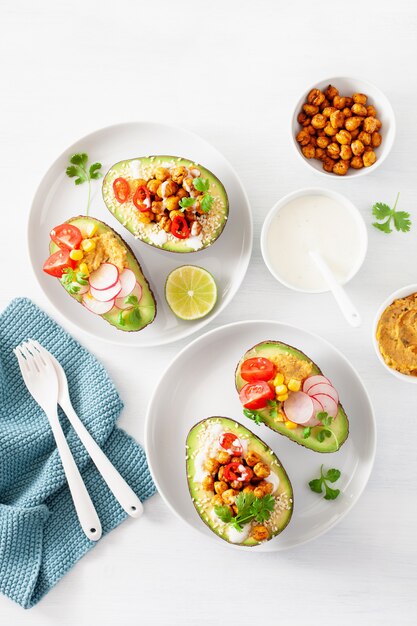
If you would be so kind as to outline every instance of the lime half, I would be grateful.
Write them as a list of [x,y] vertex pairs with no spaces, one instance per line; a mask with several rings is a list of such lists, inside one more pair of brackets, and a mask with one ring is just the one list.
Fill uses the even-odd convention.
[[213,308],[217,300],[217,287],[213,276],[206,270],[198,266],[186,265],[174,269],[168,276],[165,287],[165,296],[169,306],[175,315],[184,320],[195,320],[206,316]]

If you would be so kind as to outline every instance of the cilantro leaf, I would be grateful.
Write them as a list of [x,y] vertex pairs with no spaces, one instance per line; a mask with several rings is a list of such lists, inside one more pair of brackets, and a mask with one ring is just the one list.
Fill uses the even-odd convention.
[[196,177],[198,178],[194,178],[193,183],[194,188],[198,191],[203,192],[203,193],[208,191],[210,186],[209,179],[205,179],[205,180],[200,177]]
[[125,326],[125,321],[123,313],[123,310],[119,312],[118,317],[118,324],[121,326]]
[[340,478],[341,474],[340,470],[332,468],[333,469],[329,469],[325,475],[326,480],[327,480],[333,483],[334,482],[335,482]]
[[332,489],[325,484],[325,494],[324,498],[327,500],[333,500],[337,498],[340,493],[340,490],[338,489]]
[[98,179],[102,177],[103,173],[99,171],[101,169],[102,165],[101,163],[97,162],[93,164],[92,164],[89,169],[89,174],[91,179]]
[[73,165],[67,167],[66,172],[67,176],[71,177],[69,178],[77,177],[75,181],[74,181],[76,185],[77,185],[81,184],[87,180],[87,177],[85,172],[82,168],[78,166]]
[[213,508],[216,514],[223,522],[228,523],[232,520],[232,514],[229,507],[227,506],[221,506],[217,505]]
[[390,227],[390,220],[387,221],[383,223],[374,222],[372,225],[376,228],[383,232],[387,233],[391,233],[392,231],[392,229]]
[[180,200],[179,205],[182,209],[188,208],[194,205],[197,199],[189,197],[185,197]]
[[382,203],[378,202],[374,204],[372,208],[372,212],[376,219],[381,220],[387,217],[391,214],[391,209],[389,205]]
[[392,210],[388,204],[379,202],[375,203],[372,208],[372,212],[378,221],[373,223],[374,227],[383,232],[388,234],[392,232],[392,223],[398,232],[408,232],[411,227],[411,222],[410,215],[408,212],[396,210],[400,194],[398,193]]
[[253,411],[248,409],[243,409],[243,414],[248,418],[252,420],[258,425],[259,425],[263,422],[263,418],[257,411]]
[[87,153],[76,153],[71,156],[69,160],[71,164],[66,169],[66,175],[71,178],[75,178],[75,184],[78,185],[88,182],[88,198],[87,202],[86,215],[88,215],[89,211],[91,192],[91,179],[100,179],[103,175],[100,170],[102,166],[100,162],[93,163],[87,170],[88,158]]
[[323,486],[324,488],[324,499],[329,500],[333,500],[337,498],[340,493],[340,489],[332,489],[327,483],[329,482],[334,483],[340,478],[341,474],[340,470],[333,468],[328,470],[326,474],[323,473],[323,464],[320,469],[320,477],[312,480],[308,483],[311,490],[316,493],[323,493]]
[[138,305],[138,300],[137,296],[130,294],[124,299],[125,304],[129,304],[134,305],[132,306]]
[[311,433],[311,427],[305,427],[303,430],[303,438],[306,439],[310,437]]
[[70,163],[75,164],[73,165],[78,165],[84,168],[86,167],[88,161],[88,157],[87,153],[74,153],[70,158]]
[[322,491],[322,480],[320,479],[314,479],[309,482],[310,489],[314,492],[319,493],[323,492]]
[[397,231],[408,232],[411,226],[410,214],[406,212],[402,211],[398,211],[393,214],[394,224]]
[[255,515],[255,519],[259,522],[263,522],[269,519],[271,513],[274,509],[275,505],[275,499],[269,494],[261,498],[256,498],[252,505],[252,510]]
[[214,197],[208,194],[205,194],[202,199],[201,202],[201,207],[204,213],[208,213],[211,209],[214,202]]

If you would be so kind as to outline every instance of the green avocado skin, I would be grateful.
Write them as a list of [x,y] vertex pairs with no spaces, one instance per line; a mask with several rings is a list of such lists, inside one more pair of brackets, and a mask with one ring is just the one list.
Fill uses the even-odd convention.
[[[286,436],[293,441],[311,450],[322,453],[329,453],[336,452],[341,447],[348,437],[349,431],[349,423],[348,418],[342,406],[339,401],[338,414],[332,424],[331,429],[337,437],[325,438],[323,442],[318,441],[315,435],[318,429],[313,428],[310,437],[304,439],[303,435],[304,427],[300,426],[293,430],[286,428],[283,422],[275,422],[271,414],[271,410],[268,406],[264,409],[257,411],[261,416],[266,426],[282,435]],[[274,341],[266,341],[258,344],[247,351],[238,364],[235,375],[235,382],[238,393],[247,382],[240,377],[240,369],[242,364],[246,359],[254,357],[260,357],[271,358],[279,354],[290,354],[301,360],[305,360],[312,363],[312,370],[311,375],[323,374],[319,368],[309,357],[299,350],[282,342]]]
[[[132,323],[128,320],[124,326],[119,325],[118,318],[120,310],[115,307],[108,313],[99,316],[119,330],[127,332],[136,332],[141,330],[153,322],[156,315],[157,308],[155,298],[148,282],[142,271],[141,267],[133,252],[126,242],[109,226],[98,219],[87,216],[78,216],[67,220],[67,223],[74,225],[81,229],[89,224],[94,223],[97,227],[97,234],[108,232],[112,232],[127,251],[127,260],[128,266],[135,274],[137,282],[142,286],[142,297],[140,301],[140,322]],[[50,243],[50,255],[58,250],[58,246],[52,241]],[[66,293],[80,303],[82,302],[82,296],[75,294]]]
[[[269,463],[276,462],[270,466],[279,478],[279,494],[286,494],[292,505],[289,509],[283,510],[276,525],[276,531],[270,536],[269,540],[281,533],[290,522],[293,510],[293,493],[291,482],[284,468],[275,453],[258,436],[241,424],[227,417],[212,416],[202,420],[192,427],[187,437],[186,444],[186,468],[189,491],[195,507],[203,522],[217,535],[222,539],[230,543],[226,531],[220,527],[216,528],[204,505],[203,498],[207,498],[207,493],[200,484],[193,481],[195,473],[194,454],[199,452],[199,434],[204,427],[211,422],[221,425],[227,431],[249,440],[251,449],[259,454],[261,458]],[[248,547],[256,546],[260,543],[249,536],[245,541],[236,545]]]
[[[221,234],[227,222],[229,210],[228,196],[222,183],[212,172],[199,164],[181,157],[162,155],[146,156],[121,161],[113,165],[106,174],[103,180],[102,192],[104,201],[107,208],[117,220],[135,236],[145,243],[157,248],[171,252],[182,253],[198,252],[213,244]],[[197,250],[187,245],[187,240],[177,239],[173,241],[169,240],[162,245],[158,245],[146,235],[138,235],[135,231],[135,223],[130,214],[126,212],[127,203],[121,204],[115,199],[112,185],[114,180],[119,177],[124,177],[129,169],[129,163],[139,161],[144,165],[158,165],[162,163],[169,162],[171,166],[184,166],[188,168],[198,167],[201,172],[201,177],[210,181],[210,194],[220,199],[223,206],[222,214],[219,225],[214,232],[210,241]]]

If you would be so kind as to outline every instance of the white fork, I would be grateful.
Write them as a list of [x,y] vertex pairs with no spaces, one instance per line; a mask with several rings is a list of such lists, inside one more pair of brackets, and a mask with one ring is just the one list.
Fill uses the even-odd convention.
[[54,436],[80,524],[85,534],[90,540],[95,541],[100,539],[102,532],[101,524],[98,516],[71,452],[60,424],[57,411],[58,389],[58,380],[53,364],[43,358],[41,354],[25,342],[14,349],[14,353],[17,358],[24,382],[28,390],[38,404],[46,414]]

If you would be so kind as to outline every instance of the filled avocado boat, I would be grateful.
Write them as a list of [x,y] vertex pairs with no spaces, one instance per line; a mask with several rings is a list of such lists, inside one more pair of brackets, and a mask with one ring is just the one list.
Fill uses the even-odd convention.
[[102,191],[105,204],[114,217],[138,239],[157,248],[180,253],[194,252],[212,245],[218,238],[222,232],[228,218],[228,199],[224,186],[214,174],[202,166],[184,158],[159,155],[161,156],[140,157],[119,162],[112,166],[104,178]]
[[92,217],[78,216],[52,229],[50,233],[50,256],[45,262],[43,268],[44,272],[59,279],[62,285],[71,296],[90,311],[98,315],[118,329],[124,331],[140,331],[153,321],[156,315],[156,302],[148,282],[143,273],[140,265],[130,248],[114,230],[104,223]]
[[205,524],[221,538],[230,543],[251,547],[271,539],[283,531],[291,519],[293,508],[293,493],[290,481],[276,454],[260,439],[244,426],[226,417],[209,417],[196,424],[189,432],[186,444],[186,466],[189,489],[195,508]]
[[276,341],[266,341],[256,345],[246,352],[237,367],[235,375],[235,384],[247,418],[253,419],[257,424],[263,423],[271,429],[312,450],[319,452],[336,452],[347,438],[349,433],[349,424],[347,416],[340,402],[338,393],[329,380],[322,373],[318,366],[301,351],[284,343]]

